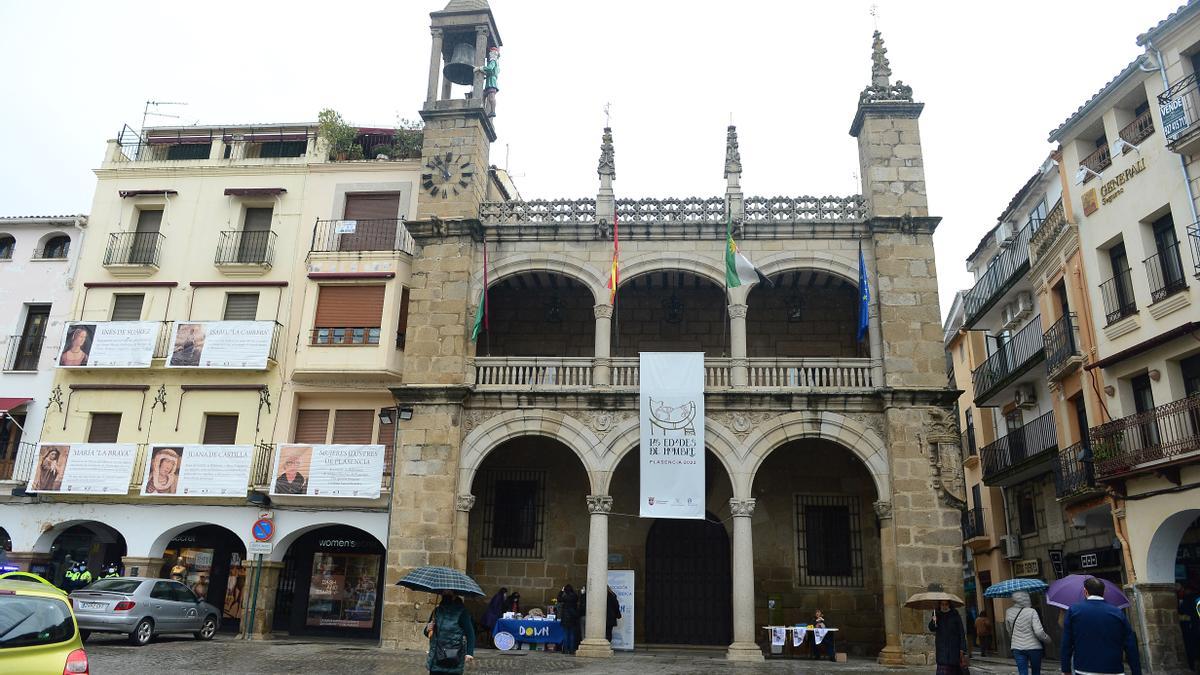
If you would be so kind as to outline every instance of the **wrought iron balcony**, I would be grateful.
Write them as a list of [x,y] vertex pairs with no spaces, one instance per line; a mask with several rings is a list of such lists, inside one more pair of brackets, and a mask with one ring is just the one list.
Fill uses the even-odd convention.
[[[1154,133],[1154,126],[1152,114],[1148,109],[1137,117],[1131,122],[1119,131],[1119,136],[1129,144],[1138,145],[1147,138]],[[1132,151],[1127,148],[1126,152]]]
[[1110,325],[1137,312],[1137,306],[1134,297],[1130,269],[1126,268],[1101,284],[1100,288],[1105,310],[1106,324]]
[[165,237],[162,233],[155,232],[121,232],[110,234],[109,240],[102,263],[107,266],[120,265],[158,267],[161,251]]
[[1200,144],[1200,104],[1200,92],[1198,74],[1193,73],[1174,83],[1157,98],[1163,123],[1163,133],[1168,149],[1181,154],[1192,154]]
[[1039,228],[1031,236],[1029,245],[1032,264],[1046,252],[1068,225],[1065,215],[1065,210],[1061,198],[1049,212]]
[[1160,470],[1166,465],[1175,464],[1200,450],[1200,393],[1192,396],[1163,405],[1098,426],[1091,429],[1091,443],[1097,478],[1102,480],[1115,478],[1139,471],[1143,465],[1148,465],[1145,470]]
[[1036,473],[1038,464],[1058,447],[1054,415],[1051,411],[1021,427],[1010,430],[1007,435],[981,449],[981,457],[984,481],[990,486],[1010,486]]
[[237,231],[221,231],[214,261],[215,265],[253,265],[270,268],[273,262],[274,249],[277,236],[275,232],[267,230],[235,230]]
[[45,337],[42,333],[9,336],[7,349],[3,369],[10,371],[34,371],[38,370],[39,361]]
[[1200,277],[1200,223],[1196,223],[1188,227],[1187,231],[1189,240],[1191,244],[1193,254],[1192,258],[1194,262],[1194,269],[1193,274]]
[[961,449],[968,457],[975,457],[979,454],[973,427],[969,427],[961,433]]
[[415,244],[402,219],[365,219],[351,220],[339,219],[337,220],[317,220],[315,227],[310,252],[352,252],[359,253],[377,251],[393,251],[414,254]]
[[1187,288],[1187,284],[1183,271],[1178,241],[1145,259],[1149,284],[1151,291],[1151,302],[1155,303]]
[[980,537],[987,537],[983,508],[977,505],[968,509],[963,512],[963,519],[962,528],[964,541]]
[[1022,228],[1008,245],[1000,252],[981,278],[964,296],[965,321],[964,325],[969,328],[1011,288],[1021,276],[1028,271],[1030,262],[1029,255],[1029,244],[1032,233],[1031,223]]
[[1075,313],[1070,313],[1063,316],[1050,327],[1043,336],[1046,356],[1046,368],[1049,379],[1056,380],[1069,373],[1082,362],[1077,317]]
[[1054,466],[1057,499],[1067,499],[1097,490],[1093,458],[1088,442],[1080,442],[1060,450]]
[[11,443],[8,448],[0,448],[0,480],[11,480],[19,482],[26,482],[30,479],[37,454],[37,445],[27,442]]
[[1084,166],[1091,170],[1085,176],[1083,182],[1086,183],[1112,165],[1111,150],[1108,143],[1104,143],[1099,146],[1089,155],[1080,161],[1080,166]]
[[1002,389],[1013,382],[1045,357],[1045,345],[1039,317],[1035,318],[1006,342],[973,372],[973,383],[976,405],[982,405]]

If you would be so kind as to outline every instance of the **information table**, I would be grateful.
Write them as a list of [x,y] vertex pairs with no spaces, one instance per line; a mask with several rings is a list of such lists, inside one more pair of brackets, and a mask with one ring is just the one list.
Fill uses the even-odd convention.
[[[494,629],[493,636],[497,636],[501,633],[507,633],[512,636],[516,643],[537,643],[560,644],[565,640],[565,632],[560,622],[556,620],[514,619],[503,619],[498,619]],[[497,646],[501,646],[498,641]]]
[[[798,645],[794,644],[796,630],[796,626],[761,626],[766,631],[768,648],[766,658],[808,658],[815,640],[814,629],[810,627],[806,628],[802,636],[802,642]],[[820,652],[826,653],[828,644],[832,644],[834,634],[840,629],[834,628],[826,628],[827,633],[818,648]],[[784,640],[782,644],[776,644],[774,638],[776,630],[783,630]]]

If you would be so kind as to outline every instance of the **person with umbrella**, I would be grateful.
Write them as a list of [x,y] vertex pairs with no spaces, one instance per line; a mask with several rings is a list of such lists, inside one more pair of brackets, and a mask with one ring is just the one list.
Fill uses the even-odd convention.
[[483,597],[484,593],[477,583],[463,572],[446,567],[426,566],[414,570],[401,579],[397,584],[413,590],[434,593],[440,596],[440,600],[423,631],[430,643],[426,666],[430,673],[463,673],[465,666],[474,661],[475,635],[473,622],[463,603],[459,599],[459,593]]
[[961,675],[969,664],[969,653],[966,641],[966,633],[962,617],[953,607],[966,604],[960,598],[952,594],[939,591],[931,591],[912,595],[905,603],[906,607],[935,611],[928,625],[929,630],[935,634],[936,675]]
[[1048,586],[1043,580],[1028,578],[1013,578],[991,585],[985,592],[985,598],[1011,598],[1014,605],[1005,611],[1005,623],[1011,637],[1010,646],[1020,675],[1040,675],[1042,658],[1044,652],[1043,643],[1050,643],[1051,639],[1044,629],[1037,611],[1032,608],[1030,593],[1047,591]]
[[[1118,607],[1108,599],[1106,582],[1089,576],[1083,583],[1084,599],[1075,603],[1068,609],[1063,625],[1063,641],[1061,649],[1061,662],[1064,675],[1087,673],[1094,675],[1123,674],[1122,651],[1129,663],[1133,675],[1142,674],[1136,637],[1128,620]],[[1047,598],[1055,597],[1055,587],[1070,576],[1052,585]],[[1124,597],[1114,585],[1117,594]]]

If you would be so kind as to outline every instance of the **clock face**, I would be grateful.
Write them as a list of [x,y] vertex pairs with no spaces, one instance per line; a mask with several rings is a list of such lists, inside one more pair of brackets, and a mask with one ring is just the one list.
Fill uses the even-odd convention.
[[422,186],[431,196],[445,198],[461,194],[465,189],[469,187],[474,175],[475,169],[473,164],[469,158],[449,151],[433,156],[425,165],[426,171],[421,174]]

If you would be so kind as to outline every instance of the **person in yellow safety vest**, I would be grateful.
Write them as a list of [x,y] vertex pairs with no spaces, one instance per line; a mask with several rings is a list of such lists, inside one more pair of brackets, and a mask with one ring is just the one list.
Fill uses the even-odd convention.
[[99,577],[100,579],[115,578],[120,576],[117,565],[111,562],[106,565],[104,573]]
[[93,576],[87,566],[87,562],[83,560],[80,564],[80,570],[78,578],[79,586],[77,587],[81,588],[91,584],[93,580]]

